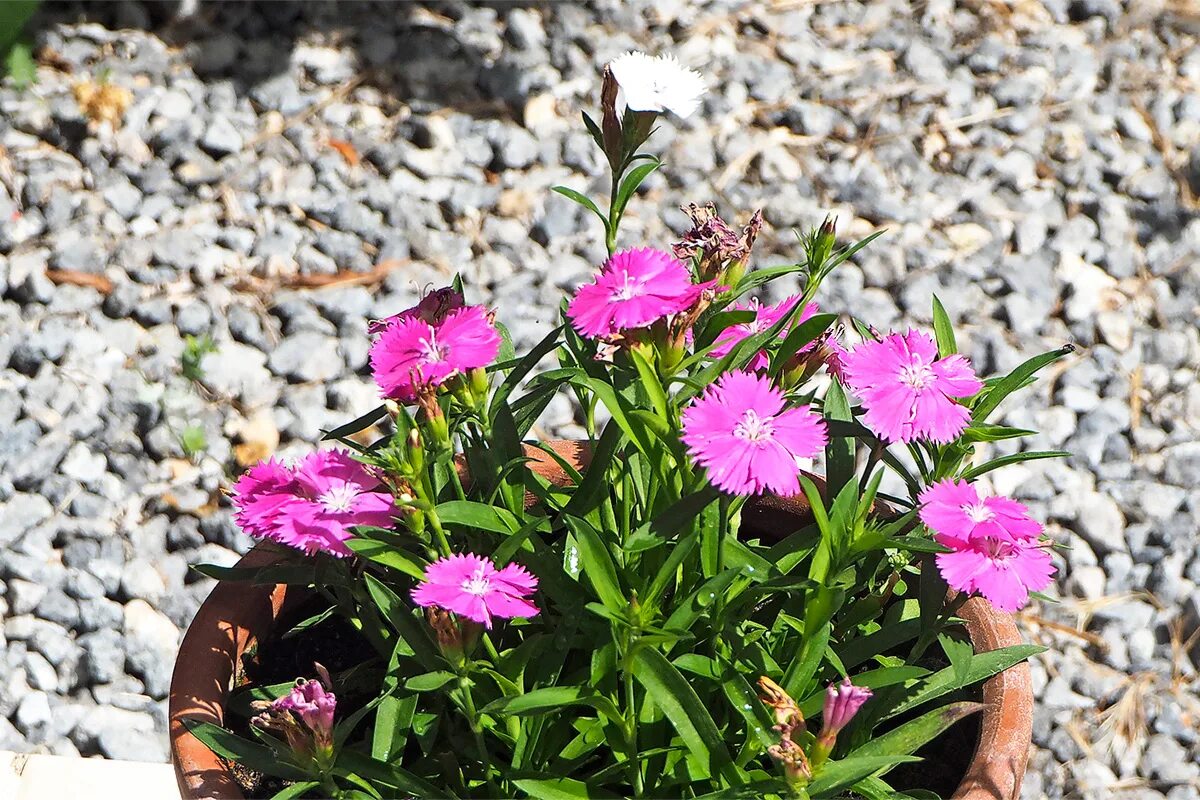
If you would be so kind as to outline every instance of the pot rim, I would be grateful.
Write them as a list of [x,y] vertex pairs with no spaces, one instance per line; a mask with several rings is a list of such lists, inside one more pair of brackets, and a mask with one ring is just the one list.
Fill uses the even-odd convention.
[[[221,759],[187,730],[185,719],[223,724],[225,706],[240,659],[249,646],[268,634],[287,597],[287,585],[258,586],[221,582],[206,598],[181,641],[172,677],[169,699],[169,728],[171,759],[182,798],[244,798],[240,787]],[[971,762],[951,800],[1018,800],[1032,736],[1033,699],[1031,675],[1027,661],[995,675],[984,683],[979,736]],[[958,612],[978,653],[1023,643],[1012,615],[997,611],[981,597],[973,597]],[[268,542],[260,542],[238,562],[237,567],[255,567],[269,564],[291,550]],[[585,468],[590,456],[580,442],[555,441],[545,442],[558,456]],[[542,450],[530,448],[534,468],[551,480],[568,480],[560,466]],[[772,513],[800,511],[794,501],[771,498],[764,504]]]

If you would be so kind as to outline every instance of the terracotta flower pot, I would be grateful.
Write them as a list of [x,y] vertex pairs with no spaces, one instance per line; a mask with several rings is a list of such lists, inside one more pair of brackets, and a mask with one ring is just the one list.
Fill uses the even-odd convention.
[[[240,787],[223,761],[187,731],[183,720],[192,719],[222,724],[236,669],[249,646],[268,635],[287,598],[288,587],[219,583],[202,605],[182,641],[172,679],[169,702],[171,756],[182,798],[243,798]],[[979,738],[974,755],[953,800],[1017,800],[1026,767],[1032,731],[1033,699],[1029,666],[1021,663],[987,680],[982,690],[986,709],[981,713]],[[980,598],[972,598],[959,611],[976,651],[984,652],[1022,643],[1011,616],[997,611]],[[796,520],[808,515],[808,505],[801,499],[768,498],[746,506],[742,524],[762,531],[785,525],[795,528]],[[240,567],[264,566],[278,559],[285,549],[268,543],[259,544],[238,563]],[[591,456],[580,443],[560,441],[548,443],[557,453],[579,469],[585,469]],[[536,449],[531,449],[532,468],[552,482],[565,483],[568,479],[557,463]]]

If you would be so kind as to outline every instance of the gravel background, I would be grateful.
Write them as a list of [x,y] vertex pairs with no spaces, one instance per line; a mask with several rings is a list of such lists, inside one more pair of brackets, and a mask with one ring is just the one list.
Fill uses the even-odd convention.
[[[629,218],[625,242],[666,244],[683,225],[679,202],[714,200],[732,217],[763,205],[768,222],[757,263],[783,263],[797,251],[791,231],[837,211],[846,238],[886,226],[891,232],[829,286],[822,303],[889,325],[926,322],[935,290],[962,327],[959,340],[983,373],[1011,368],[1024,357],[1072,340],[1081,353],[1007,410],[1007,422],[1044,431],[1031,446],[1073,450],[1069,462],[1038,462],[999,473],[995,487],[1029,501],[1065,549],[1060,604],[1029,609],[1021,620],[1029,637],[1054,648],[1033,665],[1039,701],[1026,797],[1200,799],[1200,700],[1197,696],[1200,476],[1200,260],[1200,8],[1185,0],[982,0],[870,3],[801,0],[750,4],[332,6],[325,4],[203,4],[192,18],[173,18],[171,5],[56,6],[41,13],[39,83],[0,94],[0,749],[165,760],[164,703],[177,639],[210,585],[186,569],[191,562],[231,563],[246,546],[218,492],[240,468],[273,448],[303,453],[326,427],[372,408],[377,397],[366,373],[366,318],[399,310],[461,269],[476,299],[493,303],[521,345],[541,338],[564,291],[585,278],[603,257],[598,232],[573,204],[546,192],[556,182],[602,192],[600,163],[576,116],[595,102],[598,66],[628,47],[676,53],[714,86],[699,114],[679,124],[667,120],[654,141],[668,163]],[[105,78],[132,96],[119,129],[87,123],[72,88]],[[571,408],[565,401],[548,411],[545,431],[570,430]],[[355,281],[310,288],[342,270],[362,273]],[[186,343],[209,335],[216,350]]]

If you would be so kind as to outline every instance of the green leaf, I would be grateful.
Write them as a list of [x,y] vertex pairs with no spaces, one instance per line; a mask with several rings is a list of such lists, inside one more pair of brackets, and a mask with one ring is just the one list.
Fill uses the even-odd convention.
[[370,539],[352,538],[345,542],[346,546],[356,554],[365,559],[398,571],[420,580],[424,578],[424,566],[411,554],[404,551],[393,545],[383,542]]
[[259,567],[225,567],[209,564],[194,565],[192,569],[201,574],[222,581],[248,582],[257,585],[285,584],[290,585],[307,586],[314,583],[316,575],[316,568],[314,563],[306,564],[278,564]]
[[483,707],[482,713],[519,716],[538,714],[561,709],[572,706],[586,706],[595,709],[615,724],[622,725],[624,721],[619,710],[610,699],[597,693],[589,687],[575,686],[560,686],[537,689],[519,695],[501,698]]
[[859,781],[879,771],[888,769],[902,763],[919,761],[920,759],[909,756],[868,756],[866,757],[852,757],[826,763],[808,787],[809,795],[815,799],[830,795],[834,792]]
[[495,391],[489,402],[489,408],[492,412],[493,420],[498,409],[505,406],[510,395],[543,358],[559,346],[559,337],[563,330],[563,325],[559,325],[551,331],[535,346],[509,371],[504,380]]
[[387,406],[381,405],[352,421],[327,431],[322,431],[322,440],[339,440],[347,438],[368,428],[387,417]]
[[303,780],[308,776],[296,766],[282,761],[272,749],[266,745],[245,739],[213,723],[194,719],[184,719],[183,723],[189,732],[216,754],[235,761],[247,767],[288,780]]
[[414,692],[427,692],[439,689],[457,678],[454,673],[443,670],[437,670],[412,677],[405,681],[404,688]]
[[609,223],[607,217],[599,208],[596,203],[585,195],[577,191],[564,186],[554,186],[551,190],[572,200],[595,214],[603,224],[606,235],[609,229]]
[[443,524],[457,525],[469,528],[483,530],[508,536],[520,529],[521,525],[512,513],[501,507],[467,500],[453,500],[436,505],[435,511]]
[[731,774],[732,761],[719,731],[708,710],[690,684],[666,658],[655,649],[640,648],[634,658],[634,676],[669,720],[690,752],[705,765],[711,775]]
[[[773,377],[777,376],[787,364],[801,349],[821,336],[836,320],[839,315],[826,313],[820,313],[792,327],[774,355],[768,373]],[[796,309],[800,308],[801,304],[797,302]]]
[[628,609],[629,603],[620,587],[614,564],[601,536],[591,524],[580,518],[568,515],[562,518],[574,536],[579,554],[581,570],[591,584],[604,606],[619,616],[624,616]]
[[934,294],[932,302],[933,326],[938,349],[939,359],[958,353],[953,328],[948,315],[938,297]]
[[430,800],[457,797],[445,787],[436,787],[419,777],[396,765],[379,761],[365,754],[346,747],[340,752],[337,762],[335,772],[344,774],[348,772],[361,776],[377,786],[382,786],[408,796]]
[[591,798],[602,798],[606,800],[617,798],[617,795],[601,790],[581,781],[568,778],[521,778],[515,779],[511,782],[531,797],[540,800],[587,800]]
[[417,695],[410,695],[399,697],[392,693],[383,698],[376,710],[376,718],[372,733],[372,757],[387,762],[402,752],[417,704]]
[[975,405],[972,411],[972,419],[974,423],[983,422],[999,405],[1011,393],[1024,385],[1026,381],[1042,369],[1075,351],[1074,345],[1068,344],[1060,348],[1034,357],[1026,361],[992,386]]
[[445,664],[437,652],[424,627],[418,624],[413,615],[413,605],[403,600],[390,588],[373,575],[367,572],[364,576],[368,592],[378,609],[412,650],[415,658],[429,671],[437,671]]
[[[827,489],[829,496],[834,497],[855,477],[855,452],[856,440],[852,437],[831,436],[825,449],[827,465]],[[825,396],[823,410],[826,420],[852,421],[853,417],[849,401],[839,381],[832,380]]]
[[990,442],[1035,435],[1037,431],[998,425],[982,424],[971,425],[963,431],[961,437],[963,441],[972,442]]
[[933,710],[894,729],[883,734],[879,735],[852,751],[850,757],[861,757],[870,756],[877,757],[913,754],[921,747],[939,736],[960,720],[985,708],[985,704],[970,702],[958,702]]
[[291,800],[302,797],[307,791],[317,788],[321,785],[319,781],[310,780],[291,784],[272,796],[272,800]]
[[996,458],[964,471],[961,476],[964,480],[971,481],[988,472],[1010,465],[1027,461],[1051,458],[1066,458],[1072,454],[1066,451],[1024,451]]
[[631,169],[622,181],[613,204],[615,215],[618,219],[622,216],[627,205],[633,194],[637,190],[647,177],[661,166],[662,162],[657,159],[652,159]]
[[883,719],[893,717],[952,691],[962,685],[970,685],[988,678],[1033,656],[1045,651],[1045,647],[1033,645],[1016,645],[982,653],[976,654],[973,658],[965,681],[960,683],[953,666],[945,668],[931,675],[920,687],[917,691],[889,712]]
[[967,638],[955,638],[946,633],[938,634],[938,640],[954,671],[954,676],[959,688],[965,686],[970,672],[971,663],[974,656],[974,647]]

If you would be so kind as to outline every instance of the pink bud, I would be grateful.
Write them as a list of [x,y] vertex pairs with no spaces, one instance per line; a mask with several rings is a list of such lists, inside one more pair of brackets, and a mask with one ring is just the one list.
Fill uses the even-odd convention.
[[831,684],[827,689],[823,713],[823,721],[822,738],[831,738],[836,736],[855,716],[863,705],[874,694],[868,689],[853,685],[847,676],[841,684]]

